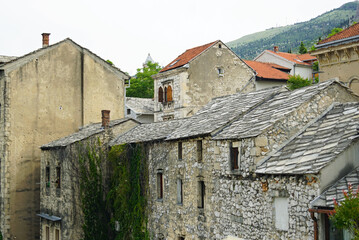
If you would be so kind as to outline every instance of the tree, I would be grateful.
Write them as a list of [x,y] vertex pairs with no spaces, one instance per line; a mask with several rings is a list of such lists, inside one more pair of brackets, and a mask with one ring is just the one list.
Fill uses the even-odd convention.
[[312,84],[311,80],[303,78],[299,75],[293,75],[295,76],[290,76],[287,82],[287,85],[290,90],[292,90],[303,87],[308,86]]
[[334,199],[335,212],[330,218],[333,222],[336,227],[340,229],[346,229],[350,231],[350,232],[354,234],[354,240],[359,240],[359,188],[355,191],[353,190],[351,185],[349,184],[347,192],[343,191],[344,195],[344,200],[339,203]]
[[307,53],[307,50],[303,42],[301,41],[300,47],[299,48],[299,52],[300,54],[304,54]]
[[340,28],[334,28],[330,31],[332,32],[328,35],[328,38],[342,31],[344,29]]
[[130,88],[127,89],[126,96],[129,97],[149,98],[153,98],[154,96],[154,81],[152,77],[151,76],[158,73],[161,69],[161,67],[156,63],[148,62],[143,68],[139,68],[138,67],[137,72],[135,77],[131,79],[131,83]]

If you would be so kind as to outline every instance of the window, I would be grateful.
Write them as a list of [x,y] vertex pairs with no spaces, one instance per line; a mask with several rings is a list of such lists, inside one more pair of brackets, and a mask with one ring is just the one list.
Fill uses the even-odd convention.
[[221,48],[223,46],[220,44],[219,43],[218,48]]
[[130,115],[131,113],[131,109],[128,108],[127,111],[127,115]]
[[204,202],[205,190],[205,186],[204,181],[198,181],[198,208],[203,209],[204,207]]
[[161,86],[158,91],[158,102],[163,102],[163,90]]
[[164,102],[167,102],[167,87],[165,87],[164,90]]
[[182,179],[177,179],[177,204],[182,204],[183,202],[183,190]]
[[45,238],[46,240],[50,240],[50,236],[49,231],[50,233],[49,228],[50,227],[46,226],[45,234],[46,234]]
[[56,167],[56,180],[55,184],[56,182],[56,187],[59,188],[61,187],[61,169],[60,167]]
[[182,160],[182,142],[178,142],[178,160]]
[[222,76],[224,73],[224,72],[223,68],[217,68],[218,75]]
[[198,162],[202,162],[202,142],[203,141],[199,140],[197,142],[197,160]]
[[173,98],[172,100],[172,87],[170,86],[168,86],[167,91],[167,97],[166,98],[167,102],[172,102]]
[[287,231],[289,227],[289,222],[288,203],[288,198],[280,197],[278,197],[274,199],[274,208],[275,222],[275,226],[278,230],[282,230]]
[[178,240],[185,240],[185,237],[181,236],[180,237],[179,235]]
[[234,170],[240,169],[239,168],[238,153],[239,153],[237,145],[236,145],[232,143],[231,142],[230,151],[231,169]]
[[46,170],[45,183],[47,188],[50,187],[50,167],[48,166],[47,165]]
[[157,175],[157,199],[163,199],[163,176],[162,172],[158,172]]
[[55,240],[60,240],[60,233],[59,229],[56,229],[55,232]]

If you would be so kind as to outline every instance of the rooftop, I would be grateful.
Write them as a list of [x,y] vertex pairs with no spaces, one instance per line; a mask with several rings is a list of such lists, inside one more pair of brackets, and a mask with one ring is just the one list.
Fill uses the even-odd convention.
[[154,112],[154,100],[150,98],[140,98],[130,97],[126,97],[126,104],[127,108],[129,108],[133,111],[140,114],[153,114]]
[[277,52],[270,50],[264,50],[281,57],[287,60],[296,64],[311,66],[311,64],[307,62],[309,61],[316,60],[316,57],[312,56],[309,54],[295,54],[283,52]]
[[271,174],[316,174],[333,160],[349,146],[358,139],[359,135],[358,131],[359,125],[359,103],[347,103],[343,104],[337,104],[326,114],[308,127],[299,135],[290,141],[272,155],[257,168],[256,173]]
[[0,55],[0,64],[4,63],[9,62],[17,58],[18,57],[12,56],[6,56]]
[[356,23],[350,27],[332,36],[321,41],[317,44],[319,48],[321,44],[323,44],[335,41],[342,40],[352,37],[358,36],[359,34],[359,23]]
[[252,69],[256,71],[258,77],[265,79],[271,79],[282,80],[287,81],[289,77],[289,74],[284,72],[278,69],[289,70],[291,70],[273,63],[265,63],[256,61],[244,60],[247,65],[249,65]]

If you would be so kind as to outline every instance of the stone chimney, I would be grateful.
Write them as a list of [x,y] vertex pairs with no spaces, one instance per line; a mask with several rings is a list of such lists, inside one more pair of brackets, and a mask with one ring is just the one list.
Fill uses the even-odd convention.
[[274,46],[274,52],[279,52],[279,47],[278,46]]
[[101,111],[102,115],[102,127],[107,128],[109,127],[110,119],[110,110],[103,110]]
[[42,47],[46,47],[49,46],[49,37],[50,33],[42,33]]

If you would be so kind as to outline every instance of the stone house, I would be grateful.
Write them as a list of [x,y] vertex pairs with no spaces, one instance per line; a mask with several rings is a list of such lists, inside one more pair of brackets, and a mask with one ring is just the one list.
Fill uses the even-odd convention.
[[125,110],[125,116],[131,118],[135,119],[140,122],[143,123],[149,123],[154,122],[154,100],[152,99],[146,98],[126,97]]
[[[222,239],[226,238],[259,239],[313,239],[315,234],[314,223],[308,210],[313,208],[310,203],[336,180],[348,173],[347,163],[351,162],[355,166],[359,165],[357,161],[348,159],[340,165],[341,171],[332,175],[332,179],[318,176],[327,173],[324,166],[319,175],[305,172],[301,174],[280,172],[284,166],[291,165],[290,158],[285,158],[287,153],[278,159],[288,161],[278,165],[278,172],[270,172],[273,160],[268,157],[281,156],[279,151],[292,143],[293,139],[313,135],[312,128],[321,125],[319,131],[331,132],[330,124],[324,120],[338,116],[338,106],[343,107],[340,116],[336,119],[343,138],[337,140],[337,145],[344,149],[342,141],[346,142],[352,135],[347,133],[345,116],[354,111],[351,105],[339,105],[335,103],[357,102],[359,97],[337,81],[329,81],[316,85],[291,91],[284,87],[266,89],[246,94],[241,93],[215,98],[192,117],[168,122],[141,125],[134,128],[111,141],[109,145],[144,142],[148,149],[149,183],[149,228],[156,239]],[[301,164],[310,161],[314,167],[328,156],[311,156],[309,147],[306,156],[298,160],[292,157]],[[320,137],[312,142],[321,141],[321,150],[332,148],[332,144],[325,145],[325,133],[321,132]],[[338,167],[328,159],[325,160],[329,168]],[[346,145],[357,152],[354,142]],[[331,140],[336,139],[334,131]],[[348,129],[353,129],[353,124]]]
[[109,109],[115,119],[124,117],[124,80],[129,79],[128,75],[119,69],[112,66],[89,50],[80,46],[70,39],[66,39],[53,45],[49,45],[49,34],[43,34],[43,48],[37,50],[28,54],[0,64],[0,113],[1,117],[0,124],[1,171],[0,226],[4,239],[38,239],[40,219],[35,214],[39,213],[40,201],[40,151],[39,146],[74,132],[80,127],[90,123],[102,121],[98,113],[103,109]]
[[[40,214],[37,215],[41,217],[40,230],[41,239],[46,240],[75,239],[82,239],[83,232],[82,227],[83,223],[80,193],[79,152],[79,147],[89,145],[91,146],[100,140],[105,152],[108,148],[107,143],[113,136],[117,136],[139,124],[138,122],[130,118],[126,118],[115,120],[109,122],[109,116],[105,115],[103,119],[102,123],[95,123],[84,126],[79,131],[65,137],[41,146],[41,174],[40,189],[41,195]],[[107,171],[104,166],[103,171]]]
[[209,102],[212,98],[235,93],[241,91],[253,91],[254,87],[250,80],[254,80],[254,71],[249,67],[233,52],[222,42],[219,40],[214,42],[187,50],[172,61],[157,74],[153,76],[154,82],[154,121],[156,122],[165,120],[182,118],[190,116],[197,112],[200,108]]
[[278,47],[276,45],[273,50],[273,51],[269,50],[265,50],[254,59],[254,61],[270,63],[273,63],[290,69],[289,75],[299,75],[304,78],[313,79],[313,72],[312,65],[317,59],[309,54],[295,54],[283,52],[280,52]]
[[318,80],[323,81],[337,77],[340,81],[344,82],[357,93],[359,93],[359,27],[358,23],[330,37],[319,42],[316,46],[317,49],[310,54],[318,58],[320,71]]
[[255,72],[256,73],[255,84],[255,89],[258,90],[276,86],[282,86],[287,84],[287,80],[289,79],[289,73],[291,69],[272,63],[268,63],[260,62],[256,61],[244,60],[246,64],[252,68]]

